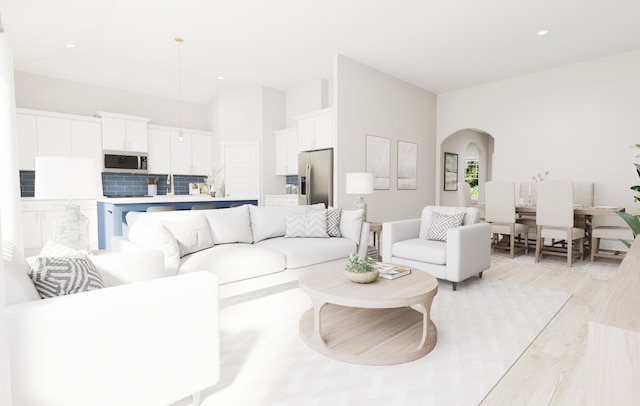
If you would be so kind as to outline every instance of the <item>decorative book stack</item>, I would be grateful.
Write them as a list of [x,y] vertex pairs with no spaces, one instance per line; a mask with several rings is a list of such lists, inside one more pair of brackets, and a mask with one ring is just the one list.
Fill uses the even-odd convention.
[[375,262],[374,266],[379,272],[379,277],[386,279],[395,279],[407,275],[411,273],[411,269],[407,267],[403,266],[385,263],[379,262]]

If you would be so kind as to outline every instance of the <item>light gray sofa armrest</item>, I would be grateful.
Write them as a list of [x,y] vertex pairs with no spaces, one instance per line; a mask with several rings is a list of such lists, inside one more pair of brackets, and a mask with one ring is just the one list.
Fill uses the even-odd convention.
[[198,272],[192,274],[154,280],[13,305],[6,307],[6,322],[9,341],[12,390],[12,396],[16,405],[167,405],[197,393],[215,384],[219,378],[218,291],[217,278],[210,273]]
[[102,277],[105,286],[109,287],[129,283],[160,278],[166,276],[164,264],[164,257],[162,251],[150,249],[141,249],[139,250],[126,250],[122,252],[108,250],[95,252],[90,255],[91,260]]
[[487,270],[490,266],[490,262],[491,248],[490,244],[491,232],[491,227],[489,223],[477,223],[448,230],[447,235],[447,250],[446,279],[450,281],[457,282],[464,280],[471,276]]
[[391,258],[391,250],[392,246],[395,242],[407,240],[419,237],[420,225],[420,218],[415,219],[403,220],[383,223],[382,232],[382,239],[381,243],[382,253],[382,260],[385,262],[390,262]]

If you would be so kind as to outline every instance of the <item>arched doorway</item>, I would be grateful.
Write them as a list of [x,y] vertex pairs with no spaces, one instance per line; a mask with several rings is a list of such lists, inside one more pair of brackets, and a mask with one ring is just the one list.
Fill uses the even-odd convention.
[[[468,181],[471,187],[473,200],[482,203],[484,199],[484,183],[491,179],[492,167],[492,160],[494,149],[494,138],[487,132],[477,129],[463,129],[453,133],[443,140],[440,145],[440,159],[442,163],[445,152],[458,154],[458,182]],[[455,206],[459,205],[457,191],[445,191],[443,187],[444,171],[443,165],[439,165],[438,170],[439,175],[438,200],[440,205]]]

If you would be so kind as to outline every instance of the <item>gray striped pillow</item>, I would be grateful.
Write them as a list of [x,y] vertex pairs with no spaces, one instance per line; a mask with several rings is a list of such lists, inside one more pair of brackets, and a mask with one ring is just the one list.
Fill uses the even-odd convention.
[[339,208],[332,208],[330,207],[327,211],[327,234],[331,237],[342,237],[340,230],[340,226],[341,214],[342,208],[338,207]]
[[462,225],[465,215],[464,211],[453,215],[444,215],[434,211],[431,215],[431,219],[429,225],[429,229],[427,235],[428,240],[442,241],[447,242],[447,232],[449,229],[458,227]]

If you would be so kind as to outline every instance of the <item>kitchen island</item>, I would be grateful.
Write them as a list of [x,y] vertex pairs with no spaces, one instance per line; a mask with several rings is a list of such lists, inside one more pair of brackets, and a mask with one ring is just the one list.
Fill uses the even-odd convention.
[[173,197],[165,195],[160,195],[151,197],[142,197],[102,198],[97,200],[98,228],[98,241],[99,249],[111,249],[111,237],[127,235],[128,231],[126,219],[126,214],[131,211],[136,211],[145,212],[149,207],[160,206],[175,206],[177,210],[190,210],[194,205],[214,204],[219,208],[227,208],[234,204],[250,204],[257,205],[257,199],[240,199],[227,197],[223,198],[214,198],[207,195],[177,195]]

